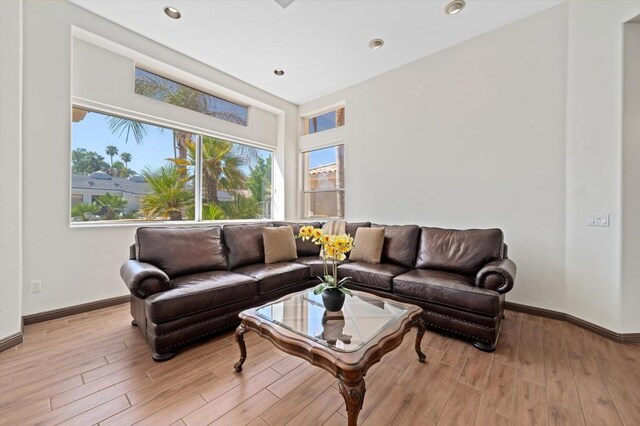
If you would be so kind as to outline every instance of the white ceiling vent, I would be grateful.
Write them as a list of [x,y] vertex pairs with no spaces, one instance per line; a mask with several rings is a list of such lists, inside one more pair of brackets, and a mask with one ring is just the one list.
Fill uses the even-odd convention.
[[273,0],[277,3],[283,8],[285,8],[292,4],[294,0]]

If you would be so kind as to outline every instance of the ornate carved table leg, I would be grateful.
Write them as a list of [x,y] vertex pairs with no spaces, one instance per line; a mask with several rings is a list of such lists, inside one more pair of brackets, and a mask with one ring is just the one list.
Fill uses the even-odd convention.
[[415,349],[417,354],[419,358],[419,362],[426,362],[426,356],[421,350],[421,342],[425,332],[426,326],[422,318],[418,317],[414,322],[414,324],[417,328],[417,334],[415,344]]
[[246,358],[246,347],[243,336],[247,332],[247,328],[241,323],[237,328],[235,334],[235,339],[239,347],[241,356],[238,362],[234,365],[234,369],[238,372],[242,372],[242,366]]
[[339,383],[339,390],[345,401],[348,417],[348,426],[356,426],[359,413],[361,411],[366,390],[364,378],[359,381],[354,384],[348,384],[340,380]]

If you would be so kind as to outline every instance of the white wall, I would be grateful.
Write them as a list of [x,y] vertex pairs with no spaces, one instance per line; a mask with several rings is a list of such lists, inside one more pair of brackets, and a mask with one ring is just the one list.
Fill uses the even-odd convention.
[[[276,167],[283,173],[275,178],[285,185],[284,172],[296,175],[297,107],[212,68],[144,38],[66,2],[26,0],[24,6],[24,194],[23,213],[24,229],[24,281],[39,279],[43,281],[43,292],[38,294],[24,293],[24,315],[127,294],[126,288],[119,276],[119,267],[128,255],[128,246],[133,240],[134,227],[118,225],[95,228],[69,228],[69,182],[73,33],[82,30],[137,52],[144,52],[147,57],[252,99],[256,102],[284,112],[276,120],[283,130],[277,135]],[[295,179],[286,179],[286,194],[295,194]],[[286,199],[284,193],[275,194],[280,208],[284,208]]]
[[[640,330],[640,323],[623,320],[623,310],[637,310],[639,299],[625,301],[621,283],[622,235],[621,219],[622,191],[621,183],[622,173],[623,73],[623,23],[640,14],[640,2],[608,1],[577,1],[569,3],[569,39],[567,113],[567,159],[566,284],[569,297],[567,309],[571,314],[619,332],[636,332]],[[610,213],[612,225],[608,228],[586,227],[589,212]],[[634,257],[636,264],[639,258],[637,253],[627,253]],[[636,276],[635,285],[637,289],[640,277]]]
[[[72,95],[75,102],[80,104],[84,102],[101,110],[114,109],[114,113],[122,111],[131,117],[164,125],[186,127],[195,131],[211,133],[239,141],[271,149],[277,148],[277,115],[254,105],[249,105],[247,125],[243,126],[173,105],[159,102],[154,99],[136,94],[133,89],[135,83],[134,72],[136,66],[177,80],[178,71],[169,66],[154,65],[156,61],[137,52],[126,52],[126,49],[119,46],[123,55],[108,49],[113,44],[107,41],[105,46],[99,46],[75,37],[73,41]],[[197,88],[206,92],[218,94],[217,87],[203,78]],[[191,87],[196,86],[195,77],[185,79]],[[228,100],[245,104],[239,100],[230,98]]]
[[[346,103],[346,213],[349,220],[363,219],[392,224],[412,223],[456,228],[499,227],[504,230],[511,256],[519,266],[517,285],[509,295],[509,300],[561,310],[565,307],[563,287],[565,198],[564,163],[566,65],[566,7],[559,7],[510,25],[341,91]],[[301,115],[321,106],[320,100],[300,107]],[[335,101],[334,94],[328,100]]]
[[[640,2],[610,1],[576,1],[551,9],[300,107],[301,116],[343,98],[347,106],[346,157],[347,217],[354,220],[363,219],[393,223],[410,223],[459,228],[496,226],[504,229],[511,256],[519,267],[516,285],[507,298],[511,301],[565,312],[619,332],[640,331],[638,252],[638,133],[626,142],[625,171],[628,216],[624,233],[621,228],[622,185],[622,109],[623,23],[640,13]],[[610,228],[587,227],[588,213],[611,213]],[[627,268],[621,272],[623,242]]]
[[0,265],[0,340],[21,331],[22,238],[22,177],[22,167],[21,163],[22,153],[22,0],[11,2],[0,2],[0,201]]
[[637,306],[640,302],[640,264],[638,260],[640,256],[640,23],[625,24],[624,56],[625,60],[624,76],[623,133],[623,189],[622,238],[622,279],[623,327],[631,331],[640,329],[640,310]]

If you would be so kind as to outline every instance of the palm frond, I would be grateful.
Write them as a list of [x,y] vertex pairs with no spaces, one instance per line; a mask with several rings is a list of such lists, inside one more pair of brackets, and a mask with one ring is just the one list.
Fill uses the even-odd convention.
[[126,131],[125,138],[125,142],[128,142],[130,136],[132,135],[137,143],[141,144],[148,132],[146,124],[136,121],[114,116],[106,117],[111,132],[121,138]]

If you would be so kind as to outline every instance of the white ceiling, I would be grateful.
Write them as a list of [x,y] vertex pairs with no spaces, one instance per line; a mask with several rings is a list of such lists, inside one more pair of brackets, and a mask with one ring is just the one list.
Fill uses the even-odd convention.
[[[296,0],[285,9],[274,0],[69,0],[77,5],[184,54],[294,103],[301,104],[347,86],[380,74],[407,63],[559,4],[564,0],[467,0],[467,7],[459,15],[449,16],[443,12],[448,0]],[[182,18],[178,20],[169,19],[162,10],[169,4],[181,12]],[[374,38],[382,38],[386,42],[381,49],[373,51],[368,48],[368,41]],[[272,73],[275,68],[283,68],[286,74],[280,78]]]

